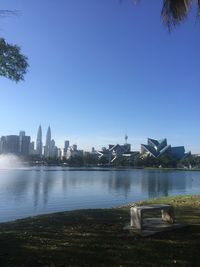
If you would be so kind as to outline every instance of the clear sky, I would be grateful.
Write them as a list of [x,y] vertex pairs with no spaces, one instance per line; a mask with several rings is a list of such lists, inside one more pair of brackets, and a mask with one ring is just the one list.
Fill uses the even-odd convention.
[[186,150],[190,150],[194,153],[200,153],[200,62],[199,58],[200,36],[200,23],[196,21],[193,10],[187,21],[169,33],[162,23],[160,16],[162,1],[142,0],[137,7],[129,0],[100,0],[2,0],[0,5],[0,9],[20,10],[19,16],[0,19],[0,36],[4,37],[9,43],[20,45],[24,54],[28,56],[30,67],[24,82],[15,83],[0,76],[0,135],[17,134],[20,130],[24,130],[35,140],[39,124],[41,123],[44,139],[49,123],[52,130],[52,136],[55,140],[57,145],[62,147],[65,140],[69,140],[73,143],[77,143],[79,148],[90,150],[92,146],[100,148],[109,144],[123,143],[126,130],[133,150],[139,149],[141,143],[145,143],[147,137],[158,139],[166,137],[172,146],[185,145]]

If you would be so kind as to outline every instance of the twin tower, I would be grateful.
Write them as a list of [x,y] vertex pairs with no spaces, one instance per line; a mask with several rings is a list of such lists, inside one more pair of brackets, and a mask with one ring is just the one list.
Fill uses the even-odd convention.
[[46,143],[44,147],[44,152],[43,149],[42,135],[42,131],[41,124],[38,129],[37,137],[36,142],[36,149],[39,156],[42,157],[44,155],[45,158],[51,157],[54,149],[53,148],[55,145],[55,141],[53,140],[51,140],[51,129],[49,125],[46,136]]

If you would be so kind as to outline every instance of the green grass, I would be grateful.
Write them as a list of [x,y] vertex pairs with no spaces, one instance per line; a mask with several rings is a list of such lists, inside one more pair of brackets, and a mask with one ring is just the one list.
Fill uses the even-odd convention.
[[0,224],[0,266],[4,267],[9,266],[16,267],[20,266],[37,267],[44,266],[48,267],[81,266],[161,266],[200,266],[200,196],[180,196],[156,199],[137,203],[140,205],[151,203],[168,203],[173,205],[175,209],[176,220],[189,223],[188,227],[143,238],[127,231],[123,230],[124,225],[130,221],[129,206],[113,209],[83,210],[46,215],[29,218],[13,222]]

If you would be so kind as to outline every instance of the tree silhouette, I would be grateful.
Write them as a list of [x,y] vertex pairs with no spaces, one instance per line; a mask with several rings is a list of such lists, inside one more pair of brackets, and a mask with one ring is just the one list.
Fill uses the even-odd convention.
[[189,12],[193,3],[194,5],[196,2],[197,12],[197,16],[199,16],[200,12],[200,0],[164,0],[163,3],[163,7],[161,12],[162,20],[163,18],[163,23],[170,29],[172,29],[170,28],[179,24],[184,20],[186,19]]
[[[12,45],[7,43],[4,38],[0,38],[0,76],[3,76],[17,82],[21,80],[24,80],[24,75],[27,71],[28,66],[27,57],[22,54],[21,51],[20,47],[16,45]],[[18,13],[17,11],[5,10],[0,10],[0,17],[3,17],[13,15],[17,15]]]
[[24,74],[26,73],[28,65],[27,61],[27,57],[26,57],[22,54],[21,53],[20,47],[6,43],[6,41],[2,38],[0,38],[0,75],[15,81],[17,82],[21,80],[24,80]]
[[[163,4],[161,12],[161,16],[164,24],[170,31],[172,27],[173,27],[180,24],[180,23],[186,19],[189,12],[193,4],[196,5],[197,11],[197,16],[199,16],[200,14],[200,0],[162,0],[163,2]],[[136,4],[142,0],[134,0],[134,1]],[[120,0],[123,1],[125,0]]]

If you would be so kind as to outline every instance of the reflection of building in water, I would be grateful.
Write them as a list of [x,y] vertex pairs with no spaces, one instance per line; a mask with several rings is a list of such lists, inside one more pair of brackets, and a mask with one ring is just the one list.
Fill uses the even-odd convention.
[[41,179],[40,175],[37,179],[34,179],[33,190],[33,195],[34,207],[37,207],[38,205],[38,204],[40,197],[40,185],[41,181],[40,177]]
[[178,192],[177,193],[181,191],[184,192],[186,187],[186,179],[185,174],[184,172],[172,171],[167,172],[161,171],[145,171],[143,177],[142,176],[141,190],[143,194],[147,194],[149,198],[153,198],[158,197],[167,196],[174,192],[174,193]]
[[187,172],[179,171],[174,171],[171,175],[170,174],[171,184],[173,191],[178,191],[182,193],[185,193],[186,189]]
[[159,175],[155,172],[156,173],[151,173],[146,176],[143,176],[141,185],[142,187],[141,189],[143,193],[147,194],[149,198],[151,198],[163,196],[168,196],[169,186],[169,177],[159,177]]
[[123,172],[117,171],[110,171],[108,177],[108,181],[107,181],[109,189],[110,190],[118,192],[121,191],[125,197],[127,197],[129,192],[130,192],[131,184],[131,176],[129,171],[121,171]]
[[33,185],[33,203],[35,208],[38,206],[40,206],[39,202],[40,198],[42,202],[43,199],[43,204],[46,206],[48,202],[49,198],[49,193],[53,187],[57,180],[53,171],[36,171],[38,172],[34,172],[34,175],[38,177],[33,177],[34,184]]
[[43,188],[42,186],[43,192],[43,202],[46,206],[47,202],[48,204],[49,192],[53,186],[56,181],[56,178],[54,172],[48,171],[46,171],[44,176],[43,179]]
[[13,172],[13,176],[12,183],[10,183],[9,188],[9,193],[13,196],[14,196],[16,201],[20,200],[27,194],[29,187],[30,189],[31,183],[31,182],[29,178],[29,172],[27,176],[24,176],[20,171],[18,172]]

